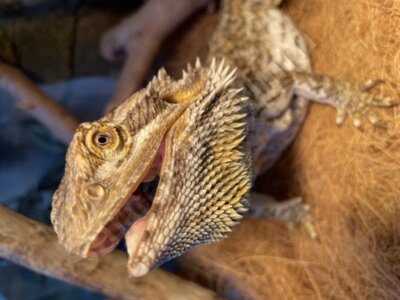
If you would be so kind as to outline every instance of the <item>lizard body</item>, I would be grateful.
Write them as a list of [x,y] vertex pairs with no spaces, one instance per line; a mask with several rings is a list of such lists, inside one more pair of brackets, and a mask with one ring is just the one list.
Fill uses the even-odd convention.
[[387,98],[380,98],[369,90],[376,82],[371,80],[361,85],[335,80],[327,76],[323,76],[312,73],[310,57],[304,39],[289,17],[278,7],[282,0],[223,0],[222,10],[220,20],[210,42],[210,57],[225,59],[228,64],[238,69],[235,86],[244,88],[244,93],[252,101],[251,128],[251,144],[254,161],[255,173],[259,174],[271,167],[276,160],[292,141],[304,120],[308,109],[308,102],[313,101],[330,105],[338,108],[337,123],[342,124],[345,114],[351,114],[353,118],[353,125],[357,127],[361,126],[361,115],[365,115],[371,123],[376,124],[378,120],[371,108],[376,105],[391,105],[392,100]]
[[282,1],[232,1],[226,0],[222,6],[221,19],[211,39],[210,46],[210,56],[220,58],[225,58],[228,64],[238,68],[238,77],[235,83],[237,86],[244,87],[244,92],[251,100],[253,105],[252,112],[252,151],[255,162],[256,174],[260,174],[271,166],[292,140],[297,132],[306,114],[308,105],[307,100],[292,94],[289,87],[283,86],[280,79],[292,71],[311,71],[310,61],[304,40],[289,18],[280,10],[276,6]]
[[[261,0],[224,0],[220,20],[210,43],[209,67],[204,67],[197,61],[195,68],[189,67],[180,80],[173,80],[162,69],[147,87],[128,98],[125,102],[96,122],[82,124],[75,134],[67,153],[65,175],[53,198],[52,222],[62,245],[69,251],[84,257],[106,254],[114,249],[126,231],[125,237],[129,256],[128,267],[129,273],[134,276],[144,275],[152,268],[198,245],[223,239],[248,209],[249,191],[254,177],[269,168],[293,139],[305,117],[309,100],[328,104],[338,108],[337,123],[342,123],[346,114],[352,114],[354,126],[359,126],[364,114],[374,125],[378,120],[371,109],[375,106],[392,106],[394,101],[387,98],[380,98],[370,91],[374,83],[359,85],[334,80],[328,77],[315,75],[311,72],[310,61],[303,39],[288,17],[276,7],[281,1]],[[154,179],[158,174],[159,180],[155,195],[146,195],[145,183]],[[266,214],[274,216],[279,209]],[[266,216],[255,210],[254,215]],[[212,57],[226,62],[217,63]]]

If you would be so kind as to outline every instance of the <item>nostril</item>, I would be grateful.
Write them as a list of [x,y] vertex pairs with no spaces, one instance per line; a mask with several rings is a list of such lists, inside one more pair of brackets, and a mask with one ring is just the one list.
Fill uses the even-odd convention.
[[99,184],[92,184],[87,186],[86,191],[87,195],[91,197],[92,198],[101,199],[103,198],[105,194],[105,190],[103,186]]

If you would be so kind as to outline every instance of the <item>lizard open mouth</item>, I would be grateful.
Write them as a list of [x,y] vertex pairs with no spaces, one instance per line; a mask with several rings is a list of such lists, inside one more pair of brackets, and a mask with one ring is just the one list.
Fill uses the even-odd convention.
[[88,256],[92,257],[105,255],[114,250],[122,239],[124,235],[129,236],[129,245],[134,240],[139,241],[132,235],[144,232],[144,227],[147,213],[149,210],[153,201],[159,180],[159,173],[163,159],[164,151],[164,141],[160,147],[153,162],[143,180],[132,194],[126,198],[125,203],[116,213],[114,217],[106,224],[90,245]]
[[142,217],[144,217],[151,206],[158,182],[158,176],[152,182],[142,182],[126,203],[113,219],[106,224],[101,232],[97,235],[96,239],[92,242],[89,253],[89,256],[105,255],[114,250],[125,234],[131,227],[134,223],[139,222]]

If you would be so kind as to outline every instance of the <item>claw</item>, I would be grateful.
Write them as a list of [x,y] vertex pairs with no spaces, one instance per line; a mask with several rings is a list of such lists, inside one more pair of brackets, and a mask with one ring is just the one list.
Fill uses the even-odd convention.
[[379,118],[375,112],[373,111],[369,111],[366,116],[367,116],[368,119],[371,124],[375,125],[379,123]]
[[306,215],[304,222],[303,220],[303,224],[307,233],[311,239],[315,240],[318,238],[318,234],[316,229],[315,224],[311,216],[309,214],[307,217]]
[[202,67],[201,62],[199,57],[196,57],[195,66],[196,69],[200,69]]
[[380,98],[374,98],[372,102],[373,105],[379,107],[389,107],[394,106],[400,104],[400,101],[389,97],[384,97]]
[[346,114],[344,110],[339,109],[337,110],[336,119],[336,124],[338,125],[342,125],[345,119]]
[[300,220],[299,221],[295,221],[287,222],[286,224],[288,228],[290,231],[294,231],[298,225],[304,226],[304,228],[309,237],[314,240],[318,238],[318,234],[316,228],[315,223],[311,215],[310,214],[311,207],[309,205],[303,204],[301,210],[302,208],[302,216]]
[[287,201],[288,207],[290,207],[290,212],[291,210],[289,221],[286,223],[289,229],[290,230],[295,229],[296,225],[300,225],[304,227],[307,233],[311,239],[317,239],[318,236],[314,221],[310,213],[311,209],[311,206],[305,203],[301,197],[296,197]]
[[361,119],[361,115],[359,113],[355,113],[353,117],[353,118],[352,122],[354,127],[359,128],[360,128],[362,123]]
[[384,83],[384,81],[380,79],[369,79],[364,83],[362,91],[366,92],[379,85]]

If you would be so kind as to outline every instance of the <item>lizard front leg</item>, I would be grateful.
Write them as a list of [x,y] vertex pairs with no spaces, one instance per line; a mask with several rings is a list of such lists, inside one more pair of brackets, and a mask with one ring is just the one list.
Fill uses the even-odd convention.
[[297,225],[303,225],[310,237],[313,239],[317,238],[317,232],[315,228],[313,219],[310,214],[310,206],[304,202],[301,197],[296,197],[283,201],[279,201],[271,196],[253,192],[250,193],[250,205],[246,216],[253,218],[281,221],[287,224],[290,229]]
[[400,102],[389,97],[381,96],[372,89],[378,84],[382,82],[378,80],[368,80],[362,84],[355,84],[348,81],[336,80],[329,77],[306,72],[292,72],[287,75],[281,82],[285,87],[295,94],[316,102],[333,106],[337,108],[336,123],[339,125],[344,122],[346,115],[352,116],[352,122],[355,127],[360,127],[362,122],[363,115],[374,125],[379,124],[379,119],[374,110],[375,107],[390,107],[398,104]]

